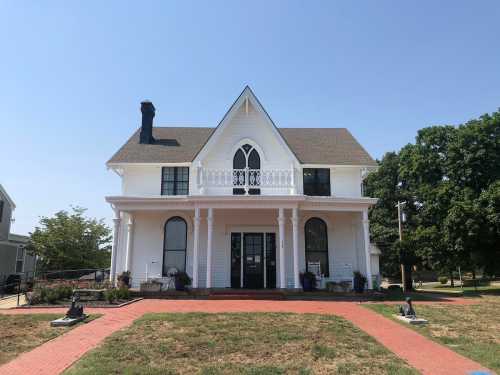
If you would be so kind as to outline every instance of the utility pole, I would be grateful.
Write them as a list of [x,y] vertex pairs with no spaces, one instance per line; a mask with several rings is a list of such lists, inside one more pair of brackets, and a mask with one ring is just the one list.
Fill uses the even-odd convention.
[[[398,219],[399,235],[399,239],[401,243],[403,239],[402,226],[402,219],[401,206],[405,204],[407,202],[400,202],[398,199],[398,202],[396,206],[398,210]],[[401,274],[403,291],[406,292],[408,289],[406,284],[405,266],[401,258]]]

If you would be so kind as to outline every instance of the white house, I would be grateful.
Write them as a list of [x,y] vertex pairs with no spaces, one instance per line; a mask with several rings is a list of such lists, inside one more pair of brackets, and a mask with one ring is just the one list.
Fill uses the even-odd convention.
[[122,190],[120,195],[105,197],[115,211],[111,278],[126,270],[130,271],[134,288],[147,278],[161,279],[174,269],[186,271],[193,279],[193,288],[300,288],[299,274],[307,269],[321,275],[323,281],[351,279],[353,271],[359,270],[368,277],[369,289],[378,273],[378,255],[372,253],[369,241],[368,209],[377,199],[362,196],[363,177],[377,164],[345,128],[278,128],[250,88],[246,87],[215,128],[175,127],[152,127],[156,109],[151,102],[141,102],[142,126],[106,164],[122,178]]

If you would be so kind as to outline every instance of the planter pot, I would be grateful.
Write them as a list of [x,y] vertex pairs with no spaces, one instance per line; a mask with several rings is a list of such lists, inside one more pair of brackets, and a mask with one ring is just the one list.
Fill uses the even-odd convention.
[[356,280],[355,278],[354,283],[354,289],[356,293],[363,293],[365,288],[364,282],[360,281],[362,280]]
[[313,285],[312,280],[308,278],[304,278],[303,283],[303,291],[305,292],[309,292],[313,290]]
[[159,283],[141,283],[140,286],[140,291],[143,292],[160,292],[161,290],[161,284]]
[[185,285],[181,282],[177,280],[175,280],[175,289],[178,291],[185,291]]

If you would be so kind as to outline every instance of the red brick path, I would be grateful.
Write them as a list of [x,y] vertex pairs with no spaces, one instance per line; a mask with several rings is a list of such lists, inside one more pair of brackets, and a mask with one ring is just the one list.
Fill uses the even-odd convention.
[[[52,375],[61,373],[89,350],[95,347],[106,337],[116,331],[129,325],[137,318],[148,312],[282,312],[336,314],[350,321],[424,374],[441,375],[453,375],[466,374],[475,370],[486,370],[481,365],[458,354],[445,347],[431,341],[409,329],[353,302],[299,301],[272,301],[232,300],[228,301],[186,300],[144,300],[118,309],[87,309],[91,313],[101,313],[105,316],[86,324],[78,327],[18,357],[12,361],[0,367],[0,374],[4,375],[25,374]],[[13,314],[48,313],[63,313],[66,309],[20,309],[3,312]]]

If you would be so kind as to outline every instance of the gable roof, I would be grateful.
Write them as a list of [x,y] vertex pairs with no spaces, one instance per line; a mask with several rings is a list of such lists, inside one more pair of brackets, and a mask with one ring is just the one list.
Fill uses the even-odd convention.
[[[297,158],[303,164],[353,165],[374,166],[377,164],[366,151],[356,140],[346,128],[276,128]],[[139,129],[132,136],[113,156],[107,164],[124,163],[173,163],[192,162],[196,156],[206,143],[216,128],[182,127],[153,127],[153,135],[156,141],[152,144],[139,144]]]
[[259,112],[270,127],[272,132],[277,138],[279,142],[295,161],[299,161],[297,157],[280,133],[278,129],[269,115],[254,93],[248,85],[246,85],[242,92],[228,110],[219,123],[195,157],[194,159],[201,159],[211,146],[212,148],[215,143],[217,138],[223,133],[223,129],[229,124],[232,118],[240,108],[244,105],[248,106],[248,102]]

